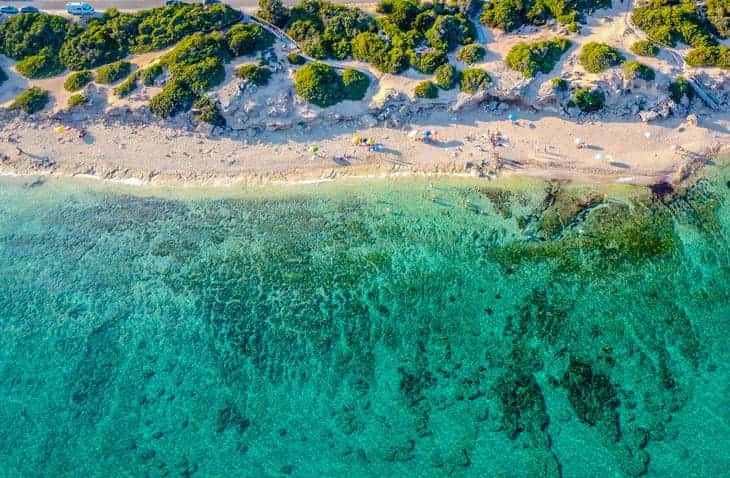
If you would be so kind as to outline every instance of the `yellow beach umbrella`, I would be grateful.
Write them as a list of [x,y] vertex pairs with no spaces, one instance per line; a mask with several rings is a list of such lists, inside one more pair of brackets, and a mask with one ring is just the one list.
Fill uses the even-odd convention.
[[352,143],[354,144],[358,144],[362,142],[362,137],[360,136],[354,136],[352,139]]
[[368,138],[367,144],[368,143],[370,145],[375,145],[376,143],[376,142],[375,138]]

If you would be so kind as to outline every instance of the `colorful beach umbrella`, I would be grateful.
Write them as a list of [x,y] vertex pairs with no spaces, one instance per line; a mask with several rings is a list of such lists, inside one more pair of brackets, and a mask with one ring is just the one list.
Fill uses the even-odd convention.
[[604,153],[600,153],[600,152],[596,154],[595,157],[596,160],[603,160],[607,157],[606,156]]
[[354,136],[352,139],[352,143],[354,144],[358,144],[362,142],[362,137],[360,136]]
[[315,145],[313,145],[312,147],[311,145],[310,152],[313,153],[317,153],[319,151],[319,147]]
[[422,134],[423,134],[424,137],[430,137],[431,135],[431,131],[429,130],[424,130]]
[[510,114],[508,117],[508,119],[512,122],[516,122],[518,118],[517,117],[515,114]]
[[648,140],[650,139],[652,135],[650,131],[649,133],[648,131],[644,133],[645,138]]
[[369,145],[375,145],[376,143],[376,142],[375,138],[368,138],[367,143]]

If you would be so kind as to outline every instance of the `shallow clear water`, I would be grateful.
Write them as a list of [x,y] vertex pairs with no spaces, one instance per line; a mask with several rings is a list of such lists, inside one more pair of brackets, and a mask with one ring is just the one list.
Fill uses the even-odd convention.
[[714,170],[684,196],[662,203],[632,188],[605,190],[525,181],[513,184],[459,180],[399,180],[228,193],[173,193],[60,182],[29,188],[25,180],[3,179],[0,188],[0,476],[393,477],[558,477],[620,476],[692,477],[723,476],[730,466],[730,171]]

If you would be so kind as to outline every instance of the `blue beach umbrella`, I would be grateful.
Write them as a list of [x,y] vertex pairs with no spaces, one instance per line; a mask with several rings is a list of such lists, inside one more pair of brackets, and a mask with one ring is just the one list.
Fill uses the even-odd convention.
[[508,119],[512,122],[516,122],[518,118],[517,117],[515,114],[510,114],[508,117]]
[[423,132],[423,136],[426,137],[430,137],[431,135],[431,131],[429,130],[424,130]]

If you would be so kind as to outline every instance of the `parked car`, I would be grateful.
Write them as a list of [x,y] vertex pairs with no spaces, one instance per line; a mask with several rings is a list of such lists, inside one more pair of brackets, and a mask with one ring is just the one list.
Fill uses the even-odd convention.
[[27,5],[28,6],[23,6],[19,9],[19,13],[38,13],[39,9],[33,6]]
[[83,3],[72,2],[66,4],[66,11],[70,14],[80,16],[90,16],[96,13],[94,9],[90,4],[81,2]]
[[203,0],[203,5],[209,5],[216,4],[220,3],[220,0]]
[[165,0],[165,5],[167,6],[174,5],[178,5],[182,2],[179,0]]
[[9,5],[4,5],[6,6],[0,6],[0,13],[8,15],[13,15],[18,13],[18,11],[17,7]]

